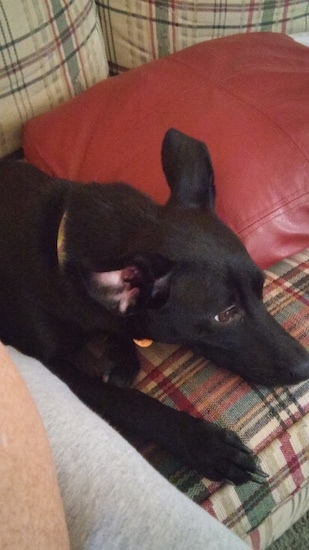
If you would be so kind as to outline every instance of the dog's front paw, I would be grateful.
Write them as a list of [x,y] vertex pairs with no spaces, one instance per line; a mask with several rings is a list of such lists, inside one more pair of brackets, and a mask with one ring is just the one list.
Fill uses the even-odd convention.
[[131,386],[139,370],[139,363],[134,344],[131,340],[123,340],[113,335],[98,334],[92,336],[87,343],[74,357],[74,363],[77,368],[91,377],[99,377],[104,381],[120,387]]
[[194,423],[186,420],[183,425],[184,431],[182,435],[184,444],[183,453],[184,460],[200,473],[204,475],[208,478],[215,481],[225,480],[237,484],[241,484],[250,480],[260,483],[264,483],[268,476],[258,467],[255,459],[250,450],[244,445],[236,434],[230,431],[208,422],[193,418]]
[[127,387],[131,386],[140,368],[137,354],[135,348],[135,346],[131,340],[123,340],[113,336],[109,336],[106,343],[106,347],[104,357],[104,370],[103,381],[119,387]]
[[132,361],[126,361],[116,364],[111,364],[111,370],[103,376],[103,381],[116,386],[121,387],[129,387],[132,385],[135,378],[139,370],[139,364]]

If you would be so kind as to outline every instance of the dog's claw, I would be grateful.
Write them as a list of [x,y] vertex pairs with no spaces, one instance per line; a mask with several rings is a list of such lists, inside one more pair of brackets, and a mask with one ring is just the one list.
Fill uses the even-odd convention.
[[226,479],[224,480],[226,484],[233,486],[235,486],[235,483],[232,481],[228,479]]
[[263,478],[268,478],[269,476],[269,474],[258,468],[257,468],[255,473]]
[[[261,485],[265,483],[269,477],[269,474],[265,473],[265,472],[258,468],[256,468],[254,472],[248,471],[247,472],[249,479],[250,480]],[[227,478],[223,481],[228,484],[232,486],[236,486],[236,484],[231,480]]]
[[246,446],[244,445],[242,445],[242,450],[249,455],[253,455],[254,454],[252,450]]
[[250,472],[249,474],[250,480],[259,484],[264,484],[267,480],[269,478],[269,474],[265,473],[264,471],[259,468],[256,468],[254,472]]

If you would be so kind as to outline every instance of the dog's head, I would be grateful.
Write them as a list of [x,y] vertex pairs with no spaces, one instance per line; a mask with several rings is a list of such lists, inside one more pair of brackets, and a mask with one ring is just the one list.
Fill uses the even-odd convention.
[[[204,144],[171,128],[162,142],[162,166],[171,191],[170,199],[165,206],[159,207],[135,190],[119,184],[108,192],[108,186],[102,186],[99,193],[110,194],[110,201],[103,200],[104,227],[98,223],[100,235],[91,239],[101,243],[102,255],[97,247],[92,254],[81,254],[89,264],[84,266],[88,291],[95,300],[119,316],[128,317],[127,328],[134,338],[149,338],[163,342],[186,344],[219,365],[235,371],[248,380],[264,384],[296,383],[309,377],[309,355],[292,337],[288,335],[270,315],[263,304],[264,274],[255,264],[238,238],[216,215],[214,177],[209,152]],[[115,193],[118,197],[115,206]]]

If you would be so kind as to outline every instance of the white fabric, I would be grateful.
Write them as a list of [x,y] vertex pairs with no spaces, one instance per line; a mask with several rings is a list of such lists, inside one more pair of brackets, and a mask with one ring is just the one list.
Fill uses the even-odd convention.
[[295,40],[295,41],[308,47],[309,47],[309,32],[303,32],[299,33],[291,34],[289,36]]

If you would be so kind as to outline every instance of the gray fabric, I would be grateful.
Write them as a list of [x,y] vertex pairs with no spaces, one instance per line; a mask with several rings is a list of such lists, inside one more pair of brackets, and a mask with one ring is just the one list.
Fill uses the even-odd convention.
[[109,550],[117,549],[134,550],[174,550],[205,550],[242,549],[247,547],[244,543],[206,512],[192,502],[171,485],[142,458],[129,443],[104,421],[82,404],[69,388],[37,361],[23,355],[9,347],[8,351],[26,383],[40,413],[51,444],[66,515],[72,550]]

